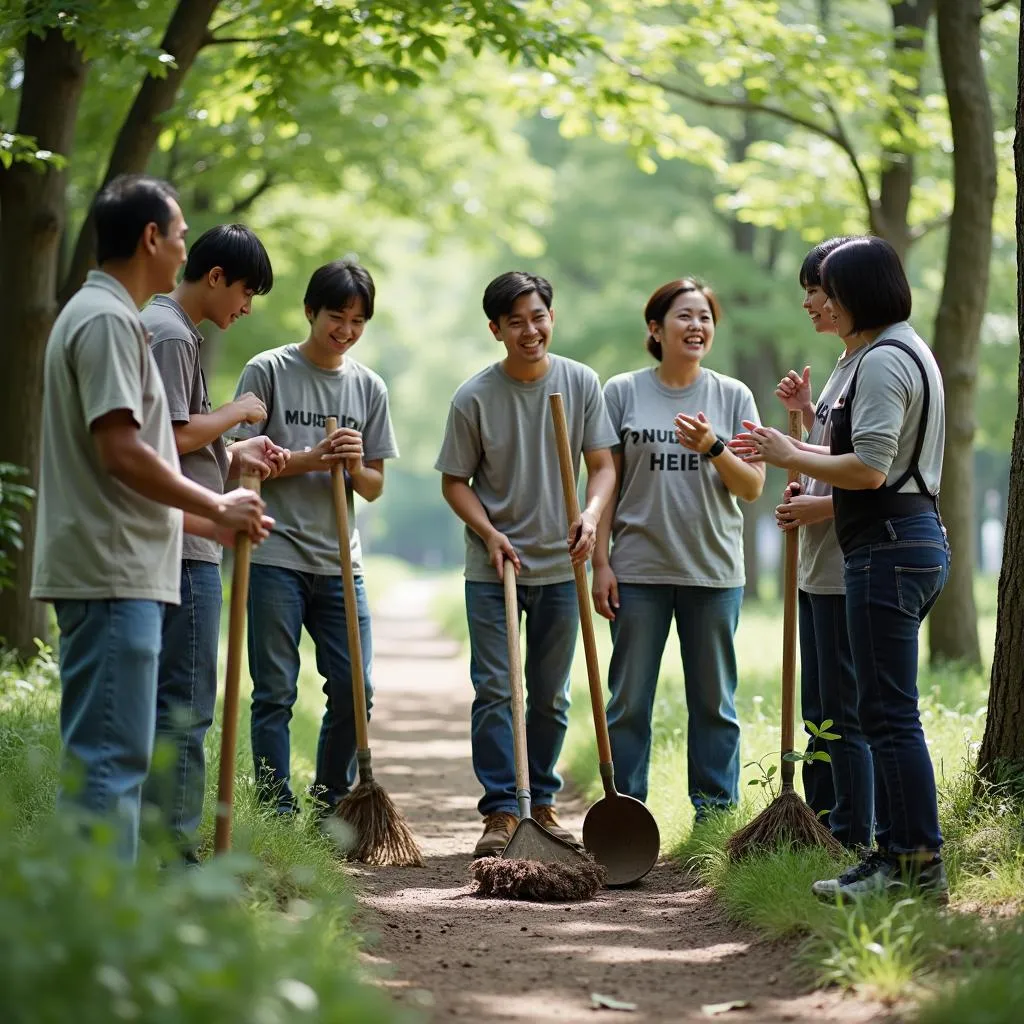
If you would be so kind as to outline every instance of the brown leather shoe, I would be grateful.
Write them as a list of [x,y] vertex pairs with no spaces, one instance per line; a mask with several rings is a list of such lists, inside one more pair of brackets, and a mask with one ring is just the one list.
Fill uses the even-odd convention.
[[534,805],[531,810],[531,817],[539,824],[557,838],[577,846],[578,842],[571,832],[560,825],[554,807],[549,805],[539,806]]
[[508,843],[519,821],[517,816],[508,812],[495,812],[484,817],[484,832],[476,844],[474,852],[477,857],[500,855]]

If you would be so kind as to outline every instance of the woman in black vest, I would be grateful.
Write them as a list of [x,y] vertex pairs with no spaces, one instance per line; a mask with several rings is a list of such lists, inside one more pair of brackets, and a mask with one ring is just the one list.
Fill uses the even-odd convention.
[[820,269],[828,300],[825,309],[850,350],[867,347],[844,395],[833,405],[829,448],[793,442],[779,431],[750,424],[732,445],[747,458],[794,470],[832,485],[836,528],[844,558],[848,624],[856,676],[861,726],[870,747],[875,771],[876,846],[861,863],[835,878],[814,883],[815,894],[828,898],[874,891],[904,891],[910,883],[944,901],[949,897],[942,858],[934,774],[919,717],[917,679],[919,627],[946,583],[950,554],[937,503],[944,438],[944,407],[941,374],[929,349],[907,322],[911,311],[911,290],[896,252],[879,238],[858,238],[830,252]]

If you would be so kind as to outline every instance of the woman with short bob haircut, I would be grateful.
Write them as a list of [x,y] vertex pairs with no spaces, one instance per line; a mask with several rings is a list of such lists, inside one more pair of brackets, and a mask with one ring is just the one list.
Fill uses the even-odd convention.
[[663,652],[674,619],[682,657],[688,713],[688,791],[699,821],[710,811],[737,803],[739,779],[739,726],[733,702],[737,681],[734,641],[744,584],[741,500],[755,501],[764,486],[763,467],[744,464],[723,442],[758,414],[752,393],[741,381],[701,366],[714,341],[721,310],[712,289],[692,278],[682,278],[657,288],[644,309],[647,348],[656,364],[611,378],[605,386],[605,402],[620,443],[613,451],[617,485],[598,527],[594,564],[593,598],[596,610],[610,620],[614,647],[609,670],[609,729],[616,779],[622,792],[643,801],[647,794],[652,711]]
[[876,846],[861,863],[835,878],[814,883],[814,893],[830,899],[875,891],[904,892],[912,884],[945,903],[949,889],[942,859],[934,773],[920,721],[917,684],[918,638],[921,623],[940,594],[948,574],[949,549],[937,506],[944,438],[944,396],[940,370],[931,352],[907,321],[911,311],[911,290],[896,252],[880,238],[858,238],[845,243],[827,256],[820,269],[828,301],[825,305],[849,351],[866,347],[844,395],[833,405],[829,449],[791,441],[784,434],[752,424],[732,445],[747,458],[791,469],[832,485],[836,530],[844,558],[848,625],[857,684],[860,724],[871,751],[876,783]]

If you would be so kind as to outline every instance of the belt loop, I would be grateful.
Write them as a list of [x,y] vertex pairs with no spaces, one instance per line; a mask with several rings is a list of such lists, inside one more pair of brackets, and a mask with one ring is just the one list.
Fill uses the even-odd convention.
[[899,539],[890,519],[886,519],[884,522],[885,526],[890,538],[890,540],[894,542]]

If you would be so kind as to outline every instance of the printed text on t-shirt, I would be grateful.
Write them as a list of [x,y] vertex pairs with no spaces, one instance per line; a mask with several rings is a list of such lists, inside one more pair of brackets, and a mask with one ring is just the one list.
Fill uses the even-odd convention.
[[[285,410],[285,421],[287,425],[311,426],[322,429],[326,428],[326,422],[329,414],[297,410]],[[348,416],[338,415],[337,418],[339,427],[346,427],[357,430],[361,428],[358,420]]]

